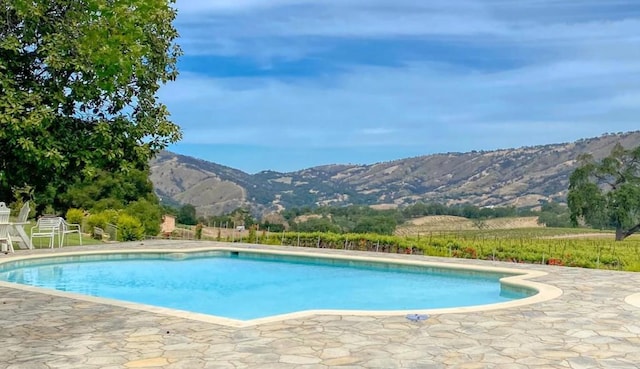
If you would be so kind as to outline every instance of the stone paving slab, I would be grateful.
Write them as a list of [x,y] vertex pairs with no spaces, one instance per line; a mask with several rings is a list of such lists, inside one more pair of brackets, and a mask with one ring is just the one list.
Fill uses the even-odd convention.
[[[581,369],[600,368],[640,368],[640,307],[634,304],[640,291],[640,273],[633,273],[550,266],[517,264],[460,259],[446,259],[412,255],[380,254],[338,250],[313,249],[321,253],[421,260],[544,271],[548,274],[535,279],[562,289],[563,295],[548,301],[505,309],[463,313],[432,314],[426,321],[412,322],[401,316],[314,315],[242,327],[234,327],[178,316],[151,312],[14,288],[5,283],[0,288],[0,368],[81,368],[85,369],[138,368],[236,369],[245,368],[309,369],[402,368],[483,368],[508,369],[557,368]],[[0,256],[0,261],[27,255],[56,254],[66,251],[109,249],[118,250],[165,248],[171,250],[225,245],[213,242],[146,241],[142,243],[115,244],[50,250],[17,251],[13,254]],[[246,244],[246,248],[268,248]],[[278,247],[296,252],[300,249]]]

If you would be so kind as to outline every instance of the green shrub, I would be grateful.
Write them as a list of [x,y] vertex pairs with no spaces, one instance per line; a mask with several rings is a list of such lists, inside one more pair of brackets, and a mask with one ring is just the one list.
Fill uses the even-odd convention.
[[99,200],[93,204],[92,209],[94,211],[105,211],[115,209],[121,209],[122,207],[121,201],[117,199],[113,198],[104,198]]
[[158,235],[161,229],[162,215],[162,208],[158,205],[151,202],[145,199],[139,199],[141,200],[134,201],[128,204],[124,210],[125,213],[138,219],[142,222],[144,229],[144,235]]
[[118,220],[119,214],[118,210],[109,209],[99,212],[92,213],[86,217],[85,224],[85,232],[93,234],[96,227],[101,228],[106,231],[108,227],[107,228],[107,224],[112,224],[116,225]]
[[246,242],[251,243],[255,243],[256,241],[256,230],[254,226],[252,226],[249,228],[248,241]]
[[68,223],[77,224],[82,224],[82,223],[84,216],[84,211],[80,209],[71,208],[67,210],[67,212],[65,218]]
[[87,227],[90,229],[86,230],[93,234],[94,227],[98,227],[104,229],[106,228],[106,224],[109,223],[109,218],[107,213],[105,212],[101,212],[99,213],[91,214],[87,217],[86,221]]
[[122,213],[118,218],[117,222],[119,241],[131,241],[140,240],[144,238],[144,227],[139,219],[128,214]]
[[107,220],[107,223],[116,224],[120,215],[120,210],[108,209],[100,212],[104,214]]
[[48,204],[50,205],[46,205],[43,212],[44,215],[55,215],[57,214],[55,210],[52,205]]
[[202,231],[203,225],[202,223],[198,223],[195,228],[195,238],[198,240],[202,239]]

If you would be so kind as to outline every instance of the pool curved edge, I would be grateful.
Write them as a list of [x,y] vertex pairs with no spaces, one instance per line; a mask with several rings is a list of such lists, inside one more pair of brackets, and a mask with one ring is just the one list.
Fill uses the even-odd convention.
[[[447,314],[476,312],[519,307],[544,302],[561,296],[564,291],[554,286],[530,280],[547,275],[544,271],[516,269],[501,267],[447,263],[423,260],[407,260],[378,256],[374,257],[354,255],[326,254],[306,251],[289,251],[283,250],[219,246],[175,250],[151,248],[147,249],[132,249],[128,250],[118,249],[65,252],[49,254],[21,256],[0,260],[0,264],[23,260],[88,255],[165,253],[166,254],[176,253],[185,254],[209,251],[220,251],[262,253],[267,254],[360,261],[443,268],[453,270],[494,272],[512,275],[500,279],[500,283],[511,287],[531,289],[538,292],[534,295],[520,299],[490,304],[448,308],[400,310],[308,310],[249,320],[239,320],[211,315],[118,300],[7,282],[0,280],[0,286],[27,291],[132,309],[234,327],[243,327],[275,322],[290,319],[299,319],[312,315],[384,316],[394,316],[410,314]],[[640,293],[634,301],[640,305]]]

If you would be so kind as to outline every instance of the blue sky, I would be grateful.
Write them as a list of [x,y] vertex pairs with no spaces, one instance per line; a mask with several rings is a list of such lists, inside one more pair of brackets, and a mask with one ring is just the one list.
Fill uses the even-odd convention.
[[640,1],[634,0],[270,0],[177,0],[178,16],[176,24],[184,54],[179,63],[179,80],[163,87],[159,95],[185,133],[182,141],[168,148],[177,153],[193,156],[253,173],[263,170],[291,171],[324,164],[343,163],[366,164],[435,153],[487,150],[564,142],[614,132],[640,130]]

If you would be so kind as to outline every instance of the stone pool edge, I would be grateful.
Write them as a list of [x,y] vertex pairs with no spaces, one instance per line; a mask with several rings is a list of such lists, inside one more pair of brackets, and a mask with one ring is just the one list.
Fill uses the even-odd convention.
[[448,308],[379,311],[375,310],[308,310],[243,321],[205,314],[154,306],[43,288],[0,281],[0,286],[27,291],[126,308],[233,327],[244,327],[276,322],[291,319],[298,319],[313,315],[381,316],[399,316],[409,314],[427,314],[466,313],[512,308],[544,302],[561,296],[564,292],[559,288],[551,285],[529,280],[549,274],[542,271],[517,269],[501,267],[447,263],[424,260],[407,260],[380,256],[330,254],[310,251],[309,249],[297,250],[280,250],[275,247],[265,247],[261,248],[218,245],[214,246],[197,247],[174,250],[158,248],[93,250],[63,252],[58,253],[19,256],[8,259],[0,260],[0,264],[23,260],[85,255],[177,253],[193,253],[211,251],[245,252],[281,255],[358,261],[434,267],[452,270],[494,272],[513,275],[500,278],[500,283],[513,287],[537,290],[536,295],[511,301],[491,304]]

